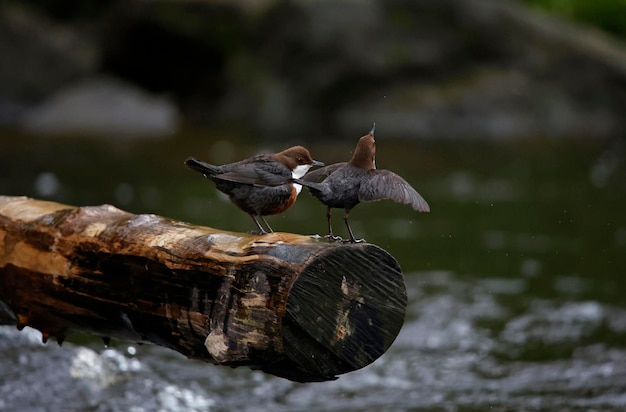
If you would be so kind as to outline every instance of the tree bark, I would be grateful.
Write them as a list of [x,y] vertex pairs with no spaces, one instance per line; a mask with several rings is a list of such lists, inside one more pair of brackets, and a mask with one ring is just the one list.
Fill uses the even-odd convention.
[[41,331],[44,342],[54,336],[60,344],[70,333],[79,331],[130,341],[148,341],[177,351],[189,357],[223,365],[237,366],[244,365],[295,381],[323,381],[366,366],[382,355],[395,339],[403,323],[406,305],[406,291],[399,265],[391,255],[373,244],[341,244],[288,233],[257,235],[228,232],[189,224],[154,215],[135,215],[110,206],[76,207],[21,197],[0,197],[0,314],[0,318],[21,328],[28,325]]

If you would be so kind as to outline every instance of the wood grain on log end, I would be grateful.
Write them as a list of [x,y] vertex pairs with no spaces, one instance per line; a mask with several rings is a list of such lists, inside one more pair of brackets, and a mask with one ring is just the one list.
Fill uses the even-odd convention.
[[380,357],[394,341],[403,324],[407,299],[403,276],[397,261],[383,249],[371,244],[352,244],[323,251],[305,268],[292,286],[287,303],[282,329],[285,354],[308,373],[328,378],[364,367]]

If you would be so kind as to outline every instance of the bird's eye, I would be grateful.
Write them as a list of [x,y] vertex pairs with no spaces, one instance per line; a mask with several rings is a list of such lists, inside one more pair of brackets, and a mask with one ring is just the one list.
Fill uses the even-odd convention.
[[296,159],[299,164],[300,164],[304,163],[304,159],[303,157],[299,157]]

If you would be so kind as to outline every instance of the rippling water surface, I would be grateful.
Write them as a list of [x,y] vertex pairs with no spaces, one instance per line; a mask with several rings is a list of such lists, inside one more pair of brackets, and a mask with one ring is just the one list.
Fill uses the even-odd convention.
[[[40,333],[28,328],[20,332],[12,326],[0,326],[0,411],[232,411],[489,411],[621,411],[626,409],[626,277],[626,156],[620,141],[591,143],[550,140],[504,143],[439,143],[383,141],[378,140],[378,167],[395,169],[413,183],[430,203],[433,213],[419,216],[404,206],[382,202],[358,206],[351,215],[354,231],[391,252],[404,268],[409,299],[405,326],[388,352],[370,366],[327,383],[299,384],[244,368],[232,369],[189,360],[176,353],[156,346],[114,342],[109,349],[89,337],[75,336],[62,346],[41,343]],[[80,140],[44,140],[22,136],[18,139],[0,139],[0,194],[35,196],[78,205],[111,203],[136,213],[150,212],[230,230],[250,230],[253,222],[214,192],[209,184],[183,169],[182,161],[187,154],[210,159],[216,151],[232,160],[252,153],[252,147],[189,137],[145,145],[120,146]],[[324,232],[324,208],[305,194],[285,215],[268,218],[275,229],[303,233]],[[310,144],[314,156],[329,163],[349,156],[352,141],[341,145]],[[344,229],[339,218],[335,223],[338,233]]]

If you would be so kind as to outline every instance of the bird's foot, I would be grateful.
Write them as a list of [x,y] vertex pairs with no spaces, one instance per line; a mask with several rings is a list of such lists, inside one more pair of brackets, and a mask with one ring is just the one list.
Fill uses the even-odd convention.
[[341,241],[344,243],[366,243],[366,240],[364,238],[360,239],[356,239],[352,238],[353,239],[346,239]]
[[328,234],[324,236],[324,238],[329,240],[330,241],[335,241],[335,242],[339,241],[343,242],[344,241],[342,237],[337,235],[329,234]]
[[246,232],[249,234],[256,235],[265,235],[270,233],[271,232],[263,231],[259,231],[251,230]]

